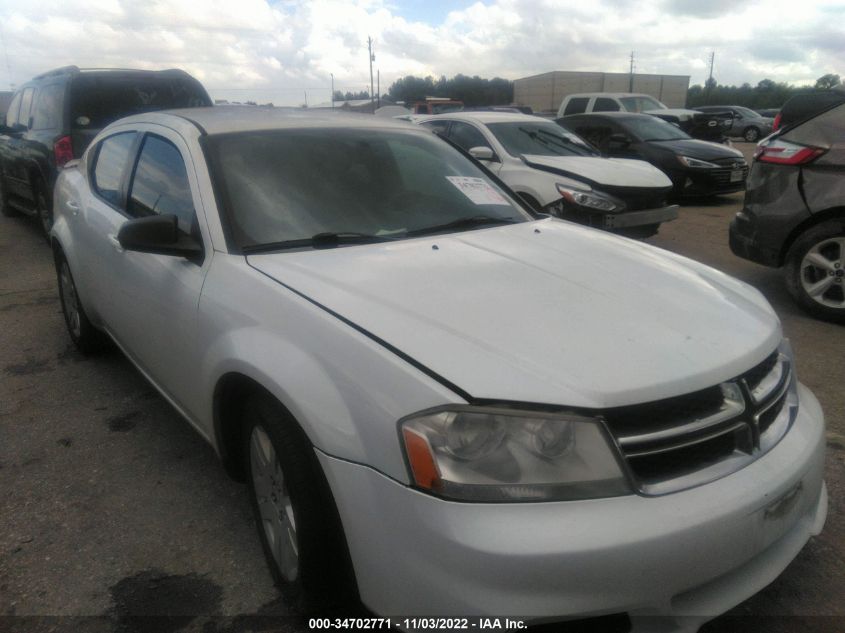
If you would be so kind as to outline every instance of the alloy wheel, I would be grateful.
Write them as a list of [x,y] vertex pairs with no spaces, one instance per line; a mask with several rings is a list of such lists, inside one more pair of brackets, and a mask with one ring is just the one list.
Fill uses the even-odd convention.
[[283,578],[289,582],[296,580],[299,570],[298,540],[292,502],[276,451],[270,438],[266,432],[259,424],[252,429],[250,440],[250,457],[252,482],[265,536],[275,562]]
[[748,142],[753,142],[757,141],[759,137],[759,131],[755,128],[747,128],[744,133],[744,139]]
[[63,309],[68,326],[74,338],[78,340],[81,336],[81,317],[77,295],[74,283],[67,262],[63,260],[60,271],[60,289],[62,300]]
[[845,308],[845,259],[845,237],[839,236],[821,241],[807,251],[800,264],[800,280],[803,289],[812,300],[826,307],[841,309]]

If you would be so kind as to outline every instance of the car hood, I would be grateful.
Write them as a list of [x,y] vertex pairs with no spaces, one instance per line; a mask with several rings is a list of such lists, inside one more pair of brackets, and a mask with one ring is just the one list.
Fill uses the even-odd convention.
[[249,265],[384,342],[475,398],[600,408],[655,400],[704,388],[741,374],[769,355],[781,339],[779,321],[766,300],[753,288],[703,265],[638,242],[554,219],[378,244],[247,256]]
[[679,108],[659,108],[661,109],[656,109],[644,111],[645,114],[656,115],[664,115],[673,116],[683,120],[694,118],[697,114],[701,116],[702,112],[694,110]]
[[651,145],[664,148],[675,153],[704,160],[709,160],[725,158],[733,158],[745,160],[742,154],[739,150],[734,149],[723,144],[695,139],[676,139],[678,140],[658,141],[648,141]]
[[596,185],[608,185],[616,187],[633,187],[654,188],[671,187],[671,181],[664,173],[649,163],[639,160],[581,156],[564,157],[560,156],[524,155],[523,158],[529,166],[553,171],[562,175],[586,181]]

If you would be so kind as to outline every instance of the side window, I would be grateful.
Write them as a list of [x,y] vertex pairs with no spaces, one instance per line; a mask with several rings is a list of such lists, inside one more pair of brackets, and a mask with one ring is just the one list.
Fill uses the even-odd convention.
[[491,147],[482,133],[473,126],[466,123],[454,121],[449,133],[449,138],[466,151],[474,147]]
[[93,168],[94,189],[105,200],[116,206],[120,206],[120,188],[122,177],[127,166],[130,151],[137,135],[137,132],[125,132],[108,137],[100,143],[97,153],[96,161]]
[[611,128],[606,124],[602,122],[588,122],[580,123],[575,128],[576,133],[597,148],[604,151],[609,138],[612,133]]
[[143,144],[130,188],[128,211],[132,216],[141,217],[156,214],[172,214],[177,217],[180,230],[191,235],[194,225],[195,213],[190,187],[184,162],[178,149],[169,141],[153,135],[147,135]]
[[581,97],[577,98],[572,98],[567,104],[566,108],[564,112],[564,116],[572,114],[577,114],[584,113],[587,105],[589,101],[589,97]]
[[18,118],[18,124],[28,127],[29,125],[29,121],[34,92],[34,88],[28,88],[24,90],[21,101],[20,112]]
[[60,128],[64,90],[64,84],[52,84],[42,88],[36,102],[33,114],[33,130],[55,129]]
[[450,122],[451,121],[440,120],[435,121],[430,121],[420,124],[423,126],[432,130],[436,134],[445,135]]
[[593,109],[594,112],[608,112],[619,111],[620,107],[618,103],[614,100],[610,98],[602,97],[597,97]]
[[6,114],[6,126],[11,128],[18,122],[18,115],[22,94],[18,92],[14,97]]

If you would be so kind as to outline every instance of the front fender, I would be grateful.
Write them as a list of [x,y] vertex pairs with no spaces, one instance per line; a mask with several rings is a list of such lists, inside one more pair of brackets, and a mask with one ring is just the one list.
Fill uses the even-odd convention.
[[413,412],[448,403],[465,403],[457,395],[362,332],[249,266],[243,256],[215,255],[203,289],[199,317],[201,360],[202,418],[208,436],[218,442],[213,397],[215,386],[225,377],[236,373],[255,381],[280,401],[299,423],[315,447],[332,456],[370,466],[401,482],[409,480],[399,440],[397,421]]

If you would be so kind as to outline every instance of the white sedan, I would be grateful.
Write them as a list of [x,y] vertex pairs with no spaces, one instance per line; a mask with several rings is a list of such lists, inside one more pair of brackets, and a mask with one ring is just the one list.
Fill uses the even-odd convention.
[[660,224],[678,218],[678,206],[666,204],[672,185],[671,180],[661,171],[646,161],[603,157],[590,145],[575,134],[544,118],[518,113],[484,112],[456,112],[414,120],[471,154],[534,208],[564,219],[634,237],[647,237],[658,232]]
[[825,440],[823,414],[813,394],[796,380],[793,359],[774,312],[757,290],[707,267],[656,248],[552,218],[538,218],[461,153],[423,130],[399,122],[349,115],[284,114],[253,108],[215,108],[135,115],[104,128],[81,158],[62,172],[56,188],[56,217],[51,236],[64,315],[72,341],[88,353],[109,337],[218,453],[232,476],[246,480],[268,566],[277,581],[298,584],[313,602],[359,597],[368,608],[407,629],[415,626],[402,616],[518,615],[538,620],[620,614],[640,632],[662,615],[661,630],[694,628],[766,586],[823,526],[828,501],[822,475]]

